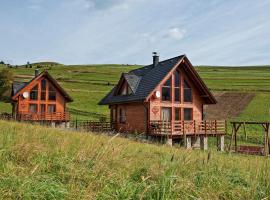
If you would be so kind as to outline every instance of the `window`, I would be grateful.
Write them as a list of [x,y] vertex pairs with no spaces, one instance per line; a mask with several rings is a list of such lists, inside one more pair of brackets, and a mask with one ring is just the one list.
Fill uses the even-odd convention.
[[46,90],[46,79],[43,79],[41,82],[41,88],[42,90]]
[[177,69],[174,73],[175,87],[180,87],[180,81],[181,83],[180,78],[180,73]]
[[127,90],[125,84],[121,89],[121,95],[127,95]]
[[41,113],[45,113],[46,111],[46,105],[44,104],[40,104],[40,111]]
[[56,92],[54,88],[50,85],[49,88],[49,98],[47,99],[52,100],[56,100]]
[[188,120],[193,120],[193,112],[192,108],[184,108],[184,120],[190,121]]
[[128,84],[124,83],[120,91],[120,95],[128,95],[132,94],[132,91]]
[[111,117],[112,121],[112,122],[116,122],[116,109],[114,108],[113,107],[111,111],[111,115],[112,119]]
[[174,73],[174,83],[175,81],[174,85],[175,89],[174,87],[175,95],[175,100],[176,102],[180,102],[180,97],[181,99],[180,94],[180,75],[179,71],[176,70]]
[[130,87],[128,85],[127,88],[127,93],[128,95],[132,94],[132,91]]
[[162,101],[170,101],[171,99],[171,76],[165,83],[162,87]]
[[48,105],[48,113],[55,113],[56,111],[56,105]]
[[44,78],[41,82],[41,100],[46,100],[46,81]]
[[179,108],[175,108],[175,120],[177,121],[181,120],[181,109]]
[[125,123],[126,121],[126,114],[124,109],[120,108],[119,113],[120,120],[119,118],[120,123]]
[[29,112],[32,113],[37,113],[38,108],[37,105],[38,104],[30,104],[29,107]]
[[38,100],[38,85],[35,86],[35,88],[34,86],[30,92],[30,99],[33,100]]
[[186,80],[184,82],[184,102],[192,102],[192,90],[190,86]]
[[171,118],[172,113],[172,109],[170,108],[163,107],[162,110],[162,121],[171,121],[172,117]]

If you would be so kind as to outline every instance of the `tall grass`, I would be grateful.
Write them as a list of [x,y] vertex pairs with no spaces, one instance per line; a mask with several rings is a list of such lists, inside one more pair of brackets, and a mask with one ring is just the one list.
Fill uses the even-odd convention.
[[270,162],[268,158],[252,156],[234,155],[224,153],[195,151],[191,151],[163,146],[139,143],[121,138],[112,138],[84,133],[78,133],[23,124],[11,123],[0,121],[0,195],[2,199],[158,199],[162,200],[169,199],[257,199],[270,198]]

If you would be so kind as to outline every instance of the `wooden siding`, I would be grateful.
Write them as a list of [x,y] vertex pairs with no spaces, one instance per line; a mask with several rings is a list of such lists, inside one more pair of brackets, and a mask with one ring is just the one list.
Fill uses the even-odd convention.
[[[148,115],[147,111],[145,107],[142,103],[131,103],[129,104],[124,104],[111,106],[111,112],[112,114],[112,109],[115,109],[116,113],[116,121],[114,121],[115,127],[114,127],[117,131],[122,132],[136,132],[140,133],[148,131],[147,130],[147,115]],[[126,120],[125,122],[120,122],[120,109],[121,109],[125,110]]]
[[[177,131],[177,127],[186,127],[188,124],[181,125],[181,123],[189,123],[184,121],[184,109],[188,108],[192,109],[192,120],[202,124],[203,116],[203,105],[207,103],[201,95],[197,84],[195,84],[188,74],[187,74],[183,65],[187,65],[187,63],[183,62],[176,67],[168,73],[165,77],[156,87],[151,93],[151,95],[147,98],[146,102],[136,103],[126,103],[115,105],[110,105],[111,113],[113,109],[115,109],[116,117],[117,121],[114,121],[116,130],[122,132],[144,132],[151,133],[151,129],[150,125],[152,121],[162,121],[162,108],[171,108],[171,121],[169,122],[170,126],[170,132],[175,134]],[[171,76],[172,80],[171,91],[171,101],[162,101],[162,87],[164,84]],[[175,70],[180,70],[180,79],[181,83],[180,88],[180,101],[175,101],[175,96],[174,83],[175,85],[174,74]],[[184,102],[184,81],[187,81],[192,91],[192,102]],[[126,114],[126,123],[120,123],[119,116],[120,109],[125,110]],[[176,108],[180,109],[180,119],[176,121],[175,118],[175,110]],[[160,91],[161,97],[159,98],[155,97],[155,92]],[[218,132],[211,129],[210,131],[214,134],[217,134]],[[193,131],[199,130],[199,126]],[[188,134],[196,134],[191,132]],[[180,135],[181,130],[178,135]],[[111,118],[112,120],[112,113]]]
[[[164,107],[168,107],[172,108],[172,121],[174,121],[175,117],[175,108],[180,108],[181,110],[181,116],[180,120],[185,120],[183,119],[184,113],[184,108],[189,108],[193,109],[193,120],[201,121],[203,118],[203,104],[204,104],[203,100],[200,96],[195,85],[190,81],[185,72],[181,69],[180,68],[181,78],[181,85],[180,89],[181,101],[177,103],[174,99],[175,95],[173,89],[171,89],[171,101],[162,101],[162,97],[158,98],[158,99],[154,97],[154,95],[151,96],[150,101],[150,121],[155,120],[162,120],[161,117],[161,109]],[[192,102],[184,102],[184,80],[188,81],[191,87],[192,91]],[[174,81],[173,72],[169,74],[166,77],[160,84],[156,89],[155,91],[160,91],[161,95],[162,93],[162,86],[166,81],[168,78],[172,76],[172,84],[172,88],[174,88]]]
[[[48,120],[61,121],[65,121],[69,120],[69,115],[66,109],[66,100],[57,88],[53,86],[53,85],[50,81],[50,80],[43,76],[38,79],[35,79],[24,88],[21,90],[16,102],[13,102],[13,114],[17,116],[22,120],[26,119],[29,120]],[[41,80],[42,80],[45,79],[47,84],[46,85],[46,100],[41,100]],[[37,86],[35,85],[38,85],[38,96],[37,100],[31,100],[30,97],[30,93],[33,87]],[[50,100],[48,99],[49,91],[49,84],[56,92],[56,100]],[[31,113],[29,109],[30,105],[31,104],[36,104],[37,106],[37,112],[35,113]],[[54,105],[56,106],[56,110],[52,113],[48,112],[48,106],[50,105]],[[45,113],[41,113],[41,104],[45,104]],[[22,94],[25,92],[28,92],[29,96],[28,98],[24,98]]]

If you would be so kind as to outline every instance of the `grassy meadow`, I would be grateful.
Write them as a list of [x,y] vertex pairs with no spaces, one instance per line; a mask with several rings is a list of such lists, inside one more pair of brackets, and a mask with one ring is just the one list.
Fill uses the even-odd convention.
[[[11,69],[14,72],[15,80],[22,81],[27,81],[31,79],[37,66],[41,67],[40,72],[46,68],[59,82],[72,97],[75,101],[67,105],[73,119],[77,119],[98,120],[103,117],[109,118],[109,111],[107,106],[99,106],[97,104],[113,87],[118,82],[119,78],[123,72],[127,72],[141,66],[123,65],[64,65],[53,63],[37,63],[31,68],[20,67]],[[232,67],[224,67],[200,66],[195,68],[196,69],[211,91],[216,92],[230,91],[237,92],[250,92],[255,93],[255,97],[242,113],[238,116],[237,120],[269,121],[270,117],[270,66]],[[245,143],[263,143],[263,129],[256,126],[248,126],[247,131],[250,139],[242,141]],[[0,102],[0,112],[11,112],[11,104]],[[243,139],[243,130],[241,128],[239,137]],[[6,67],[0,65],[0,69]],[[230,124],[229,126],[229,133],[230,131]]]
[[141,143],[122,138],[67,131],[11,122],[0,121],[0,193],[1,199],[109,199],[158,199],[162,200],[185,199],[270,199],[270,160],[264,157],[248,156],[215,152],[191,151],[151,144]]
[[[118,81],[122,72],[127,72],[140,66],[120,65],[88,65],[68,66],[59,64],[47,67],[48,71],[52,74],[74,99],[74,102],[69,104],[68,106],[73,118],[98,120],[102,116],[108,116],[108,111],[107,106],[98,106],[97,104]],[[252,92],[256,93],[256,97],[242,114],[239,119],[262,120],[267,120],[269,119],[270,97],[270,66],[258,67],[213,67],[201,66],[196,68],[199,73],[209,88],[213,91],[229,91]],[[31,68],[23,68],[11,69],[15,76],[15,80],[22,81],[28,81],[34,73],[35,65]],[[11,112],[11,108],[10,104],[0,103],[0,112]],[[5,67],[0,65],[0,69]]]
[[[141,199],[158,199],[162,200],[183,199],[270,199],[270,160],[264,157],[240,155],[216,152],[213,148],[205,152],[196,150],[192,151],[176,148],[167,147],[159,144],[148,144],[122,138],[60,130],[31,125],[0,121],[0,199]],[[48,68],[49,73],[54,76],[73,98],[74,102],[68,105],[73,118],[98,120],[101,116],[108,116],[108,106],[97,106],[98,102],[117,82],[122,72],[126,72],[140,66],[116,65],[102,65],[68,66],[58,64]],[[196,68],[198,72],[211,90],[215,92],[230,91],[255,93],[255,97],[239,116],[238,120],[269,121],[270,95],[270,67],[248,67],[244,68],[234,67],[211,67],[201,66]],[[241,143],[262,144],[263,140],[262,128],[256,127],[247,127],[248,139],[244,139],[242,130],[240,130]],[[28,81],[34,73],[35,66],[31,68],[23,68],[11,69],[17,81]],[[0,102],[0,112],[11,112],[10,104]],[[212,138],[209,143],[216,142]],[[0,69],[5,67],[0,65]],[[225,140],[227,145],[229,140]]]

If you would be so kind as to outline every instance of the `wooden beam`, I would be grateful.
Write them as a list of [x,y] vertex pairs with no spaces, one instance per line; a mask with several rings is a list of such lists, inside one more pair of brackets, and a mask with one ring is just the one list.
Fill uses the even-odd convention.
[[237,152],[237,129],[235,123],[233,127],[234,129],[234,136],[235,148],[235,152]]
[[264,151],[264,155],[267,156],[269,155],[269,136],[270,132],[269,127],[269,123],[267,124],[265,124],[265,129],[266,127],[265,132],[265,138]]
[[247,135],[245,123],[244,121],[243,125],[244,133],[246,141],[247,141]]
[[234,136],[234,132],[233,129],[234,131],[233,127],[231,133],[231,138],[229,146],[229,151],[231,151],[231,147],[233,140]]

